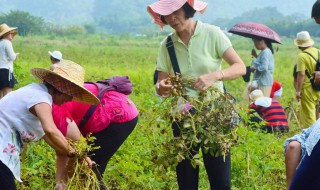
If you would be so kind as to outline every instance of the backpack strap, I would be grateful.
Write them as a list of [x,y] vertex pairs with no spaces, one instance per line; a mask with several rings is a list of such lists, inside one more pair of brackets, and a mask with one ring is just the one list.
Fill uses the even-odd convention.
[[181,74],[180,70],[176,56],[174,48],[174,45],[170,34],[167,38],[166,47],[168,51],[170,58],[173,68],[175,76],[177,74]]
[[[97,105],[91,105],[86,113],[83,117],[78,126],[80,130],[86,123],[87,123],[89,119],[92,115],[96,109],[97,107]],[[110,89],[104,87],[105,85],[100,83],[90,82],[84,82],[87,84],[91,84],[95,85],[98,89],[98,96],[97,96],[100,101],[102,97],[103,96],[105,91],[106,91]]]
[[[305,53],[309,55],[311,57],[316,61],[316,71],[318,66],[319,67],[318,65],[320,56],[320,51],[318,51],[318,61],[311,53],[304,51],[302,52]],[[305,70],[306,74],[309,79],[312,79],[311,75],[309,74],[307,70]]]
[[[304,51],[302,52],[305,53],[312,57],[316,62],[318,61],[311,53]],[[318,57],[319,55],[319,50],[318,52]],[[319,60],[319,57],[318,58]]]

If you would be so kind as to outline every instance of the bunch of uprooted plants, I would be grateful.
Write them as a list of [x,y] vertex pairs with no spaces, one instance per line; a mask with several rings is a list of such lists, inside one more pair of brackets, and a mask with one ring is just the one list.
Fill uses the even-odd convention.
[[[90,135],[86,137],[80,137],[80,140],[74,141],[67,139],[69,144],[76,150],[74,157],[70,158],[67,166],[68,174],[68,182],[59,182],[61,183],[65,183],[65,190],[100,190],[102,187],[107,190],[108,188],[102,177],[97,169],[97,165],[93,164],[91,167],[86,160],[87,157],[90,156],[90,152],[100,147],[92,146],[95,138]],[[23,154],[21,159],[22,159],[31,164],[27,167],[23,169],[26,171],[22,174],[23,183],[17,183],[17,187],[22,190],[27,189],[45,189],[50,188],[55,186],[54,180],[46,180],[39,182],[39,184],[30,181],[34,181],[46,179],[54,179],[54,165],[54,155],[50,152],[45,153],[46,151],[51,150],[43,141],[43,144],[39,143],[29,145],[34,147],[26,150],[31,152],[28,154],[35,154],[40,157],[40,161],[36,163],[32,162],[33,157],[25,157]]]
[[88,153],[95,149],[100,148],[92,146],[92,143],[96,138],[89,136],[85,138],[81,137],[79,141],[73,141],[68,138],[69,143],[76,151],[75,156],[72,160],[71,165],[67,168],[69,168],[68,174],[69,178],[66,184],[66,190],[76,190],[80,189],[87,190],[100,190],[101,186],[103,186],[103,189],[108,189],[105,182],[103,180],[101,175],[97,169],[97,165],[95,163],[91,166],[89,166],[86,160]]
[[[240,120],[234,98],[230,94],[222,92],[213,86],[204,91],[200,92],[198,98],[186,97],[186,87],[191,86],[195,79],[191,77],[181,77],[179,74],[174,76],[170,76],[166,83],[173,85],[174,88],[171,92],[171,98],[165,99],[161,107],[162,119],[168,118],[164,125],[157,125],[161,134],[161,138],[157,138],[155,148],[152,152],[152,161],[158,165],[156,171],[162,172],[173,169],[180,162],[185,159],[190,159],[193,166],[202,165],[201,156],[199,153],[195,153],[195,148],[201,146],[204,152],[216,156],[225,156],[229,154],[231,147],[237,144],[237,135],[236,131]],[[171,126],[174,122],[178,124],[181,135],[174,137],[172,134]]]

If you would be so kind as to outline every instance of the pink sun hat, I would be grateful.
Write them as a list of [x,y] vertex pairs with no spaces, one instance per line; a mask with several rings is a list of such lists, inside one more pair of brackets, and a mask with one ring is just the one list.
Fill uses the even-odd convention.
[[162,28],[166,25],[161,21],[160,15],[164,16],[169,15],[175,11],[181,8],[186,2],[197,12],[203,13],[205,10],[208,4],[208,3],[198,0],[160,0],[152,4],[147,7],[147,10],[154,20],[154,23],[160,25],[161,29]]

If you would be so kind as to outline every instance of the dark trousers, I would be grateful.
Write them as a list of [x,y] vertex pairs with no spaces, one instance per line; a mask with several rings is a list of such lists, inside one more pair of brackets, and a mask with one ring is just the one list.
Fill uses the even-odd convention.
[[[205,154],[202,150],[204,164],[209,180],[211,189],[222,190],[231,190],[231,159],[230,155],[226,155],[225,161],[223,156],[219,156],[217,157],[213,156],[209,153]],[[198,190],[199,172],[199,167],[194,168],[191,164],[190,160],[186,159],[179,163],[176,168],[176,172],[177,176],[178,184],[180,190]],[[179,127],[177,123],[173,123],[172,127],[173,131],[175,137],[180,135],[180,131]],[[195,149],[194,154],[199,153],[200,146]]]
[[[276,133],[280,132],[282,133],[287,132],[289,131],[289,127],[287,126],[270,126],[260,125],[260,129],[267,132],[268,133]],[[256,116],[252,116],[251,118],[250,116],[251,127],[256,127],[254,123],[256,123],[260,124],[260,122],[264,121],[260,118]]]
[[10,169],[4,164],[0,161],[0,189],[7,190],[16,190],[15,181],[14,182],[14,177]]
[[91,159],[97,163],[100,174],[103,175],[103,174],[108,163],[110,159],[115,153],[134,129],[137,124],[138,120],[138,116],[136,118],[128,122],[122,123],[112,123],[105,129],[99,132],[92,135],[96,138],[95,143],[94,141],[94,146],[100,146],[100,148],[92,152],[94,155],[91,156]]
[[301,162],[297,170],[290,187],[290,190],[319,190],[320,188],[320,173],[319,175],[320,167],[320,141],[319,141],[314,148],[310,156],[306,155]]

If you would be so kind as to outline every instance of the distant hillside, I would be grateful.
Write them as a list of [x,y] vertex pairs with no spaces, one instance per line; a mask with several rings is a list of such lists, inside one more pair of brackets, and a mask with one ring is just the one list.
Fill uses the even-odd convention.
[[[19,10],[28,12],[32,15],[44,18],[47,21],[59,24],[91,24],[117,32],[130,32],[138,28],[150,27],[151,19],[145,8],[151,3],[157,1],[155,0],[85,0],[29,0],[16,0],[12,1],[4,0],[0,0],[0,4],[6,6],[0,6],[0,12],[6,13],[10,10]],[[207,10],[204,15],[200,15],[197,17],[206,22],[213,23],[217,19],[232,19],[237,17],[248,11],[258,9],[265,7],[276,7],[277,11],[283,15],[290,15],[294,14],[300,19],[310,18],[311,7],[315,0],[302,0],[298,1],[286,0],[204,0],[209,3]]]

